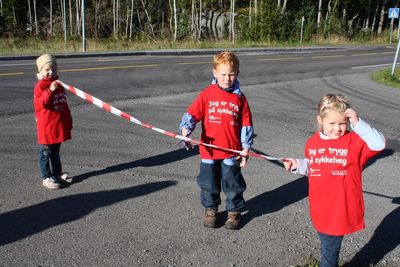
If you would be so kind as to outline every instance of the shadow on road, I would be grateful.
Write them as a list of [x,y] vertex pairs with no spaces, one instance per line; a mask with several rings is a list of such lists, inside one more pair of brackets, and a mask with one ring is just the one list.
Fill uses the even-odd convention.
[[163,165],[167,164],[197,155],[199,154],[199,150],[196,145],[194,148],[188,151],[184,148],[177,150],[158,155],[138,160],[125,163],[118,164],[113,166],[107,167],[103,169],[89,172],[75,176],[74,177],[74,183],[79,183],[86,179],[96,176],[125,170],[138,167],[147,167]]
[[107,206],[129,199],[142,196],[162,190],[176,184],[174,181],[163,181],[134,186],[123,189],[73,195],[58,198],[50,200],[31,206],[4,213],[0,215],[0,246],[14,242],[58,225],[77,220],[88,214],[96,209]]
[[266,192],[251,199],[246,201],[246,206],[249,211],[243,216],[242,223],[243,227],[253,219],[260,216],[277,211],[298,201],[299,201],[308,196],[308,183],[307,178],[308,177],[304,176],[293,181],[279,187],[271,191]]
[[376,156],[369,160],[364,168],[365,169],[372,165],[373,164],[377,161],[379,160],[393,155],[395,151],[392,149],[384,149],[380,154]]
[[[382,221],[376,229],[373,235],[369,241],[353,258],[350,262],[347,263],[342,267],[376,266],[384,257],[384,256],[390,252],[397,247],[400,243],[400,232],[398,228],[400,220],[400,206],[399,206],[387,215]],[[374,193],[363,191],[366,193],[393,199],[391,203],[400,204],[400,197],[393,198],[386,196]]]

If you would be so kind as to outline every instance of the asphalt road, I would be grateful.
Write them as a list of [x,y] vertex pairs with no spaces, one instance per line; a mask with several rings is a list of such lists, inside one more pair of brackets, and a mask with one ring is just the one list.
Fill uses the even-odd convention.
[[[35,80],[35,64],[33,59],[4,60],[0,58],[0,182],[0,266],[285,266],[305,264],[310,256],[318,258],[318,239],[309,219],[307,201],[307,179],[284,171],[281,164],[253,158],[243,171],[248,187],[246,192],[247,208],[241,230],[231,231],[222,228],[225,214],[221,206],[221,228],[207,229],[201,225],[202,213],[195,179],[199,166],[198,150],[188,151],[177,145],[175,140],[112,115],[70,94],[68,99],[74,121],[73,139],[63,144],[61,151],[63,167],[75,177],[76,183],[61,190],[52,191],[42,188],[38,170],[36,137],[32,101],[32,93]],[[400,186],[398,173],[400,144],[400,90],[375,84],[368,75],[372,71],[391,66],[395,50],[391,47],[365,47],[286,51],[242,51],[238,53],[241,64],[239,80],[251,106],[256,132],[254,151],[274,156],[302,157],[304,143],[315,129],[315,105],[321,96],[329,92],[338,92],[347,96],[361,117],[383,132],[388,144],[384,153],[369,164],[363,174],[367,229],[346,237],[342,245],[341,262],[349,261],[355,257],[368,258],[377,266],[400,266],[400,256],[398,224],[400,220]],[[166,130],[175,131],[184,111],[201,89],[210,82],[212,55],[194,53],[183,55],[165,55],[59,58],[60,80],[86,91],[141,120]]]

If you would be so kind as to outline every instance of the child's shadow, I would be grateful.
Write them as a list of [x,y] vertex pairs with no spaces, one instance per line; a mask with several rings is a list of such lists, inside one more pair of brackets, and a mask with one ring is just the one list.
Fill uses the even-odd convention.
[[[308,196],[308,178],[305,176],[299,178],[281,186],[271,191],[265,192],[251,199],[246,201],[246,205],[247,213],[244,214],[242,220],[241,227],[243,227],[253,219],[260,216],[277,211],[298,201],[299,201]],[[282,163],[277,161],[268,161],[271,163],[278,166],[283,167]],[[253,151],[259,154],[269,155],[260,151],[256,149],[252,148]]]
[[305,198],[308,194],[308,186],[307,177],[303,176],[293,181],[283,185],[271,191],[266,192],[251,199],[246,202],[246,207],[249,211],[242,217],[242,228],[253,219],[262,215],[270,213],[275,212],[281,209]]
[[112,166],[107,167],[103,169],[89,172],[74,176],[74,183],[78,183],[82,181],[91,177],[125,170],[142,166],[143,167],[147,167],[163,165],[167,164],[197,155],[199,152],[198,146],[195,146],[194,148],[188,151],[184,148],[177,150],[172,151],[162,154],[134,161],[119,164]]
[[[387,215],[382,221],[376,229],[373,235],[369,241],[353,258],[350,262],[346,263],[343,267],[349,267],[370,266],[370,264],[377,265],[385,256],[387,254],[397,247],[400,243],[400,232],[398,228],[400,220],[400,206],[399,206]],[[392,203],[400,204],[400,197],[395,197],[397,198],[392,198]]]

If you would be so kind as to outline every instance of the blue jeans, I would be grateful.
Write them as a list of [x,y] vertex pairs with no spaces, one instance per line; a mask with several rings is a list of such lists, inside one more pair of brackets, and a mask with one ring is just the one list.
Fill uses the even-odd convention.
[[58,144],[44,145],[39,145],[39,165],[41,174],[43,179],[50,177],[57,177],[61,175],[62,169],[60,158],[60,149],[61,143],[56,143]]
[[320,267],[338,267],[339,255],[340,250],[342,241],[343,240],[343,236],[334,236],[321,233],[318,232],[321,244],[320,250],[321,256]]
[[246,184],[241,172],[241,170],[238,164],[230,165],[223,164],[223,160],[216,160],[213,164],[201,162],[200,168],[200,172],[197,178],[197,182],[201,190],[200,196],[202,206],[206,208],[217,208],[221,203],[220,193],[222,189],[226,196],[226,211],[239,211],[244,208],[245,202],[243,195],[246,188]]

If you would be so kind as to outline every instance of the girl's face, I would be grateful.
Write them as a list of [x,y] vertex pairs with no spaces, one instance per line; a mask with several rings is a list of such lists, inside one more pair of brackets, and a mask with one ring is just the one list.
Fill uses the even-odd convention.
[[40,72],[41,77],[45,79],[55,78],[57,75],[57,69],[55,65],[51,63],[46,63],[42,68]]
[[218,85],[222,88],[226,89],[232,86],[235,82],[238,75],[238,73],[233,70],[229,65],[223,64],[219,64],[216,68],[212,70],[214,76],[217,80]]
[[324,134],[330,138],[331,139],[337,139],[344,135],[347,131],[348,125],[348,118],[345,117],[344,113],[340,112],[337,112],[333,110],[327,110],[323,118],[320,116],[317,117],[318,122]]

